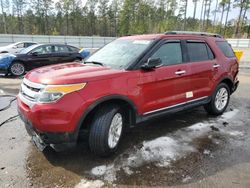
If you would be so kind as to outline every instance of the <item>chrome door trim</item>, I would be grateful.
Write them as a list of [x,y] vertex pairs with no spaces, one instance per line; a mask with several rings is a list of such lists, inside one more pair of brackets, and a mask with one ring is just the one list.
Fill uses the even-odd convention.
[[172,108],[177,107],[181,105],[187,104],[193,102],[207,98],[209,97],[207,96],[206,96],[199,98],[195,99],[185,102],[174,105],[161,108],[147,112],[143,113],[143,115],[146,115],[160,111],[165,110]]

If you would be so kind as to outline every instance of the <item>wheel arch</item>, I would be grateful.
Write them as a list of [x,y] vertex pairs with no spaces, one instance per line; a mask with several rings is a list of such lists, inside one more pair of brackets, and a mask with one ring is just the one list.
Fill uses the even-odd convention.
[[227,84],[230,90],[230,95],[233,91],[234,87],[234,83],[232,79],[233,78],[231,78],[227,76],[227,77],[222,78],[219,83],[220,85],[220,83],[224,83]]
[[134,103],[128,97],[121,95],[111,95],[109,96],[103,97],[99,99],[89,106],[85,112],[83,113],[77,126],[77,135],[78,135],[80,130],[83,129],[88,130],[89,126],[87,125],[90,124],[91,119],[95,113],[97,109],[103,105],[113,103],[121,105],[126,112],[129,112],[125,114],[129,115],[126,118],[128,122],[126,123],[131,126],[135,124],[137,115],[137,109]]
[[13,59],[11,63],[9,65],[9,69],[11,65],[15,63],[22,63],[26,69],[26,66],[24,62],[25,61],[23,61],[19,59]]
[[17,63],[22,63],[25,68],[26,72],[27,70],[27,68],[24,62],[24,61],[17,59],[13,59],[13,60],[10,64],[9,62],[8,68],[9,69],[7,69],[10,74],[10,68],[12,64]]

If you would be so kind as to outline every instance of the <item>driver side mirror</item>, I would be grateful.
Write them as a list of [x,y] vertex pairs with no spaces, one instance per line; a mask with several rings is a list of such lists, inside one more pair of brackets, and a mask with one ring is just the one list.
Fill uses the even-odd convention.
[[151,70],[161,66],[162,64],[161,59],[159,58],[153,59],[149,58],[147,62],[148,63],[146,63],[140,67],[144,70]]

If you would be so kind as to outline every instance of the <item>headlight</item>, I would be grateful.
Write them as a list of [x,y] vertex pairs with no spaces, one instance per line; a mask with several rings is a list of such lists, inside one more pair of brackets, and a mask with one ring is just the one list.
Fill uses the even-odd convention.
[[38,102],[43,103],[47,103],[54,102],[58,100],[66,94],[83,89],[86,85],[86,83],[82,83],[80,84],[62,85],[49,85],[44,88],[40,93],[38,96]]

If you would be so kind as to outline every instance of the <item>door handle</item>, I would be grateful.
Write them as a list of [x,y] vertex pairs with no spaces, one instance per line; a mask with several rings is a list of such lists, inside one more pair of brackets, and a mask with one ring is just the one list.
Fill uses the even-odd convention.
[[217,68],[221,66],[219,64],[215,64],[214,63],[213,68]]
[[179,70],[181,71],[176,71],[175,74],[177,75],[181,75],[186,73],[186,71],[184,70]]

